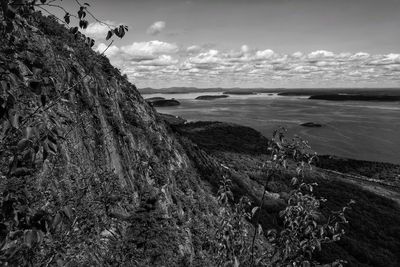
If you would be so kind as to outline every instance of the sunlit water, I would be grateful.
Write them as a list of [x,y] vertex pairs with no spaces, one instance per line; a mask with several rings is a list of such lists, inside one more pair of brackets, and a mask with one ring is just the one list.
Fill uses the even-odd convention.
[[[196,96],[221,94],[220,92],[208,93],[168,94],[152,94],[144,95],[145,98],[160,96],[167,99],[174,98],[181,102],[181,106],[156,108],[160,112],[180,116],[188,120],[209,120],[231,122],[251,127],[260,131],[267,137],[271,136],[272,131],[280,126],[286,127],[290,135],[297,134],[308,140],[314,150],[321,154],[328,154],[357,159],[386,162],[400,163],[400,102],[327,101],[321,100],[309,100],[305,97],[281,96],[264,93],[255,95],[231,95],[227,98],[212,100],[195,100]],[[298,125],[305,122],[312,122],[324,124],[323,128],[308,128]]]

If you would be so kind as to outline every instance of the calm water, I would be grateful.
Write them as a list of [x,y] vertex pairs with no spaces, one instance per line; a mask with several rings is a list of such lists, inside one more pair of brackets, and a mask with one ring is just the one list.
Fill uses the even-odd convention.
[[[345,157],[365,160],[400,163],[400,102],[364,102],[360,101],[340,102],[317,100],[309,100],[305,97],[279,96],[275,94],[241,95],[231,95],[227,98],[208,101],[194,100],[199,95],[222,94],[219,92],[209,93],[167,94],[150,94],[144,95],[145,98],[159,96],[167,98],[175,98],[181,102],[181,106],[157,108],[158,112],[181,116],[188,120],[212,120],[237,123],[251,127],[260,131],[267,137],[271,136],[273,130],[280,126],[285,126],[291,134],[297,134],[308,140],[314,150],[321,154],[331,154]],[[298,125],[305,122],[314,122],[324,124],[323,128],[307,128]]]

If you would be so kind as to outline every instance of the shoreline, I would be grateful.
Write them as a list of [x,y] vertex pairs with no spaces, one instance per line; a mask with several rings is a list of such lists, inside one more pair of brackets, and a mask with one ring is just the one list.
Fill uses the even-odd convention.
[[[181,126],[186,125],[186,127],[191,126],[196,127],[196,125],[218,124],[222,127],[225,127],[225,125],[229,125],[234,132],[235,127],[238,129],[243,129],[245,128],[255,132],[267,139],[262,133],[255,129],[251,127],[245,126],[240,124],[223,122],[219,121],[213,121],[193,120],[189,121],[181,117],[163,113],[158,113],[165,122],[169,125],[176,128]],[[343,162],[347,164],[366,165],[383,165],[391,167],[396,166],[399,168],[399,175],[398,177],[400,181],[400,164],[392,163],[393,162],[378,161],[366,160],[354,158],[344,157],[333,154],[329,154],[323,153],[325,154],[318,154],[318,157],[331,160],[329,161]]]

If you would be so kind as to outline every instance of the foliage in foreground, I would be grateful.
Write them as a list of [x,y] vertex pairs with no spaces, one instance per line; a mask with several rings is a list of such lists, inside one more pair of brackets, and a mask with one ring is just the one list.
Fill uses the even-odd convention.
[[[286,208],[279,213],[283,224],[281,230],[271,229],[264,230],[259,223],[259,210],[263,209],[266,187],[260,205],[253,207],[250,212],[251,203],[243,196],[238,203],[232,207],[228,204],[233,201],[233,196],[230,190],[231,182],[228,178],[224,178],[218,192],[222,215],[216,237],[220,266],[321,266],[313,257],[314,252],[321,251],[322,245],[338,241],[345,233],[340,225],[348,223],[344,213],[355,201],[350,201],[347,205],[338,211],[332,212],[328,218],[324,218],[319,210],[321,203],[328,201],[323,198],[318,198],[312,193],[317,183],[308,183],[304,181],[304,176],[315,156],[310,153],[310,148],[306,142],[298,137],[288,140],[284,136],[284,130],[277,130],[268,146],[271,157],[270,161],[265,165],[268,182],[288,170],[288,160],[296,162],[296,174],[291,180],[292,187]],[[250,235],[245,224],[246,219],[252,220],[254,226]],[[328,266],[341,266],[345,261],[337,260]]]

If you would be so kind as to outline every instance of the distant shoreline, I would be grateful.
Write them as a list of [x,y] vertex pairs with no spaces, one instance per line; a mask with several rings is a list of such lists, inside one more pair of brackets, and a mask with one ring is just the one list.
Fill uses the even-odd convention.
[[278,93],[279,95],[290,96],[306,96],[326,94],[338,94],[342,93],[353,94],[381,95],[387,95],[400,96],[400,88],[304,88],[300,89],[278,88],[218,88],[220,87],[212,88],[206,88],[184,87],[170,87],[172,88],[155,89],[151,88],[147,88],[139,89],[140,94],[173,94],[196,93],[205,93],[216,92],[230,94],[246,94],[269,93]]
[[340,101],[374,101],[389,102],[400,101],[400,96],[386,95],[375,95],[353,94],[327,94],[325,95],[313,95],[308,98],[311,100],[319,100]]
[[[198,127],[206,135],[200,138],[201,142],[207,142],[209,137],[211,142],[215,141],[216,136],[212,137],[213,132],[208,130],[208,127],[203,127],[207,125],[217,125],[219,129],[223,129],[219,131],[225,132],[228,128],[230,135],[224,135],[224,138],[238,134],[242,136],[244,131],[246,133],[246,137],[251,139],[245,140],[241,138],[239,142],[235,145],[229,144],[229,146],[234,147],[233,152],[239,152],[237,151],[241,146],[246,147],[246,151],[242,152],[248,153],[248,148],[251,147],[255,150],[249,154],[260,153],[259,147],[254,146],[255,143],[259,145],[263,138],[268,139],[262,133],[251,127],[245,126],[239,124],[216,121],[189,121],[179,116],[169,115],[171,114],[158,113],[165,122],[176,130],[181,128],[186,130],[192,129],[188,132],[192,131]],[[397,175],[400,177],[400,164],[391,162],[367,160],[331,155],[323,153],[317,156],[324,160],[320,162],[317,165],[328,167],[334,170],[340,171],[343,169],[349,169],[358,168],[362,169],[368,167],[365,173],[366,177],[370,168],[379,169],[380,174],[385,168],[394,169],[392,168],[398,169]],[[225,139],[218,139],[219,143],[217,151],[221,147],[227,147],[223,143]],[[256,136],[255,140],[252,139],[251,135]],[[205,146],[211,149],[209,144]],[[397,176],[392,178],[397,180]],[[246,142],[250,142],[250,144],[246,144]],[[250,137],[249,137],[249,133],[251,133]],[[337,166],[334,169],[333,166]],[[214,127],[209,128],[213,129]]]

